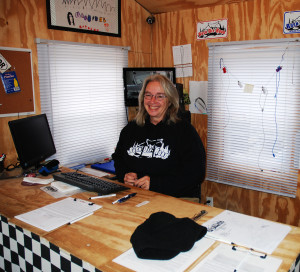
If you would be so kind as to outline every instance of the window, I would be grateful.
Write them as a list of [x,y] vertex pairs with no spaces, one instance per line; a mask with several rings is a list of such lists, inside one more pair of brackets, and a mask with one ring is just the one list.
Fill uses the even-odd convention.
[[299,112],[300,98],[300,45],[298,41],[293,39],[284,39],[280,40],[270,40],[209,44],[208,97],[207,180],[290,197],[296,197],[299,163],[300,139],[300,116]]
[[64,165],[75,163],[92,163],[112,155],[118,140],[120,131],[125,125],[127,121],[124,101],[123,80],[123,67],[127,67],[128,61],[128,50],[120,47],[104,46],[87,44],[67,43],[48,41],[41,41],[37,38],[38,61],[41,103],[41,111],[47,115],[57,151],[53,158],[57,159]]

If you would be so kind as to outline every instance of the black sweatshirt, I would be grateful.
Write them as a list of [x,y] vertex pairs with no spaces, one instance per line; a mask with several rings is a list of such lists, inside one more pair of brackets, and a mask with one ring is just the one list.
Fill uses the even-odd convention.
[[137,173],[139,179],[146,175],[150,177],[150,190],[161,193],[177,197],[199,197],[199,187],[205,177],[206,161],[206,157],[203,144],[198,134],[192,125],[184,121],[180,121],[169,125],[163,121],[154,126],[149,120],[146,120],[145,126],[138,126],[135,121],[129,122],[121,131],[119,140],[115,152],[112,156],[114,163],[118,180],[124,183],[124,174],[131,172]]

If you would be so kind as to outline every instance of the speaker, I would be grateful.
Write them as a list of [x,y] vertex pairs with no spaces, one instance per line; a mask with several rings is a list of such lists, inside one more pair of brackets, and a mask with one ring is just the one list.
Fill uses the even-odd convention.
[[179,105],[181,110],[185,110],[184,106],[183,95],[183,84],[179,83],[176,83],[176,87],[179,97]]
[[183,84],[179,83],[176,83],[176,87],[179,97],[179,106],[178,117],[183,120],[188,121],[186,122],[191,123],[191,115],[190,111],[186,111],[185,109],[183,95]]

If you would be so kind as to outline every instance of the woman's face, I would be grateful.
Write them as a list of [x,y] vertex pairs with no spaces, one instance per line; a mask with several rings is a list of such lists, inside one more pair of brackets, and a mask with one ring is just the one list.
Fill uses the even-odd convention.
[[152,81],[147,84],[145,91],[144,98],[144,106],[150,117],[150,121],[155,125],[159,123],[164,117],[168,108],[169,104],[169,102],[162,87],[160,83],[156,81]]

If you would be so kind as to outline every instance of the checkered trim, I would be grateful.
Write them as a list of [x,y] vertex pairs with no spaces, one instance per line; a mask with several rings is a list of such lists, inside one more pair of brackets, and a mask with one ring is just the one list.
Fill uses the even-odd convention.
[[7,218],[1,215],[0,216],[0,270],[19,272],[24,271],[28,272],[35,271],[47,271],[58,272],[63,271],[70,272],[68,271],[77,272],[91,272],[89,271],[102,272],[90,264],[81,260],[61,249],[60,248],[35,234],[22,228],[8,222]]
[[298,256],[296,259],[296,260],[290,269],[289,272],[300,272],[300,252]]

